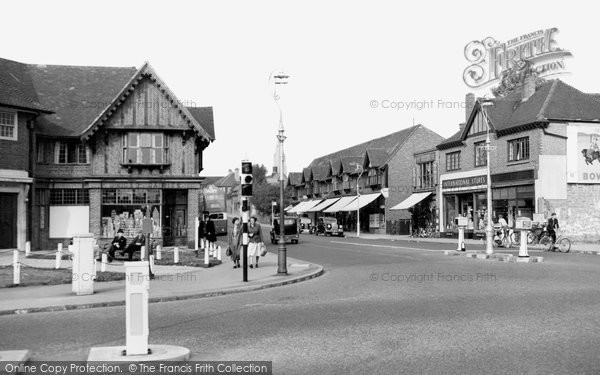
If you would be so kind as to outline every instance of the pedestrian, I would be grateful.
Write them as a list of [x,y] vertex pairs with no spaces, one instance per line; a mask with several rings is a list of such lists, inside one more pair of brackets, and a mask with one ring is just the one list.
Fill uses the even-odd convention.
[[108,261],[111,262],[114,260],[116,250],[120,250],[123,251],[126,247],[127,240],[126,239],[123,234],[123,230],[120,228],[117,232],[117,236],[114,237],[110,245],[108,252]]
[[556,214],[554,211],[548,221],[547,229],[548,233],[552,238],[553,244],[556,242],[556,231],[559,227],[558,218],[557,220]]
[[126,252],[128,255],[128,260],[132,262],[134,252],[139,251],[141,252],[141,247],[145,245],[145,237],[141,229],[140,229],[137,234],[132,241],[121,253],[123,257]]
[[208,212],[206,211],[199,216],[198,233],[198,243],[200,244],[205,237],[205,213],[208,214]]
[[[250,268],[258,268],[258,261],[261,251],[261,244],[264,244],[262,234],[262,229],[260,225],[257,221],[257,217],[251,217],[248,226],[248,235],[249,239],[248,250],[248,257],[250,261]],[[252,264],[252,259],[254,259],[254,267]]]
[[228,243],[230,254],[231,259],[234,264],[233,267],[234,269],[240,267],[240,258],[241,236],[241,229],[239,223],[240,223],[239,218],[235,217],[232,220],[232,228],[229,235],[229,239]]
[[206,240],[210,243],[214,244],[217,240],[216,235],[216,231],[214,222],[208,213],[207,211],[205,214],[205,220],[204,233]]

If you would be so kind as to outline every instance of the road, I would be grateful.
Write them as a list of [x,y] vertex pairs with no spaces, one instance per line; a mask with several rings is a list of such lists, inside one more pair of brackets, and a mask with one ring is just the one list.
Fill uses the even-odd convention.
[[[150,342],[185,346],[193,350],[192,360],[271,360],[276,374],[299,374],[322,373],[332,374],[453,373],[457,374],[508,373],[600,373],[600,319],[600,256],[549,253],[542,264],[518,264],[443,256],[441,251],[451,246],[433,243],[320,237],[302,235],[300,244],[288,246],[288,256],[323,265],[326,271],[322,277],[289,286],[240,294],[195,300],[154,304],[150,308]],[[25,348],[33,350],[35,359],[85,359],[90,346],[124,345],[124,307],[87,310],[0,317],[0,349]],[[225,266],[222,272],[237,272]],[[276,251],[276,245],[269,245],[270,251]]]

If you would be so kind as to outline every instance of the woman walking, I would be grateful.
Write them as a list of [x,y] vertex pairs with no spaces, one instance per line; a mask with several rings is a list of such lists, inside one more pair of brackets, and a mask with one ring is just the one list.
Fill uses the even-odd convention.
[[[248,235],[249,239],[248,250],[248,256],[250,263],[250,268],[258,268],[258,260],[260,255],[261,249],[261,245],[263,242],[262,233],[262,229],[260,225],[257,221],[256,217],[251,217],[248,226]],[[253,267],[252,262],[254,258],[254,265]]]
[[234,264],[233,268],[240,268],[240,257],[241,235],[241,229],[239,223],[239,218],[232,218],[232,228],[230,232],[229,239],[229,249],[231,253],[231,259]]

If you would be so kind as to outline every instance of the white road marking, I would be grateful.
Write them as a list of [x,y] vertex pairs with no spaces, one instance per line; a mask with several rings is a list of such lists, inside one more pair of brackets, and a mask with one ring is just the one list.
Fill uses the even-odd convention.
[[384,245],[369,244],[359,243],[347,242],[339,241],[329,241],[332,243],[360,246],[372,247],[385,248],[399,249],[412,250],[422,251],[437,252],[441,252],[445,250],[419,249],[421,248],[405,247],[398,246]]

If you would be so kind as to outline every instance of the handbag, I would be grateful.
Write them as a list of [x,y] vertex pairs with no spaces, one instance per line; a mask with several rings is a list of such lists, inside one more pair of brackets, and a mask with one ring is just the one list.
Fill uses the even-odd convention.
[[226,256],[230,257],[232,254],[231,248],[229,246],[226,251]]
[[259,246],[260,246],[260,253],[261,257],[262,257],[266,256],[267,252],[267,248],[264,242],[261,242]]

